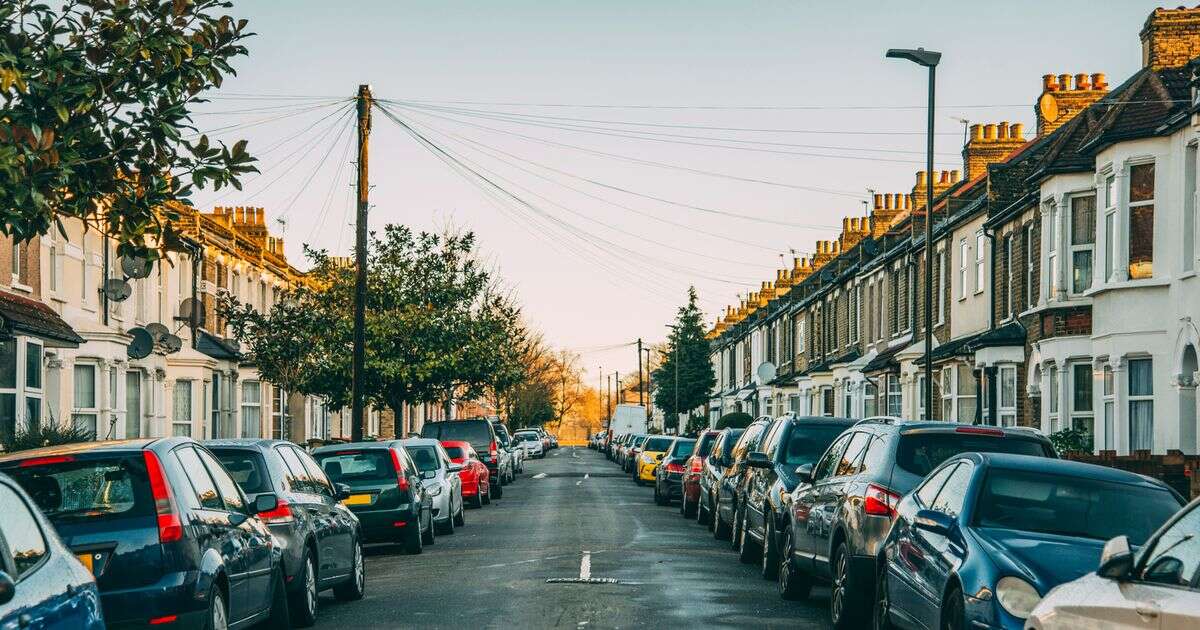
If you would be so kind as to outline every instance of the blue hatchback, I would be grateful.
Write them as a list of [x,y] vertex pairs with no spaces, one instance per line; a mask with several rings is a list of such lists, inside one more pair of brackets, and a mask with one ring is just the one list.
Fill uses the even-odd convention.
[[968,453],[948,459],[899,503],[897,519],[883,547],[874,614],[875,628],[898,627],[924,629],[994,628],[1019,629],[1038,601],[1052,588],[1096,569],[1105,540],[1127,534],[1132,545],[1140,545],[1184,504],[1180,496],[1160,482],[1128,472],[1082,463],[1018,455]]
[[7,476],[0,474],[0,543],[0,628],[26,628],[100,630],[105,628],[102,615],[99,594],[93,577],[59,538],[50,524],[20,487]]

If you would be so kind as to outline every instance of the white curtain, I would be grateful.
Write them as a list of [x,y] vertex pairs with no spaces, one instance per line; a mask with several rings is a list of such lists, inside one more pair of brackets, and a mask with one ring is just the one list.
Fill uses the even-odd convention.
[[[1153,373],[1151,359],[1139,359],[1129,361],[1130,429],[1130,450],[1152,449],[1153,444]],[[1147,397],[1142,400],[1138,397]]]

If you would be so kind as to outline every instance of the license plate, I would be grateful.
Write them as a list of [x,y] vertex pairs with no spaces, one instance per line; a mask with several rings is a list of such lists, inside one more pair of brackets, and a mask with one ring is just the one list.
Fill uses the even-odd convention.
[[372,501],[372,494],[353,494],[343,501],[343,505],[369,505]]
[[77,559],[88,569],[89,573],[94,573],[94,569],[93,556],[91,553],[84,553],[82,554],[76,554]]

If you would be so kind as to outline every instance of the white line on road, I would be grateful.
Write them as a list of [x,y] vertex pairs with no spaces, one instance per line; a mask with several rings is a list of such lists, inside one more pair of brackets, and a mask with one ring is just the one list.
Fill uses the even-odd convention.
[[544,473],[539,473],[532,476],[533,479],[541,479],[547,477],[546,473],[542,472]]
[[581,486],[582,482],[588,479],[589,479],[589,474],[585,473],[584,477],[580,480],[576,482],[576,486]]
[[590,556],[590,552],[584,551],[581,561],[579,578],[583,580],[590,579],[591,575]]

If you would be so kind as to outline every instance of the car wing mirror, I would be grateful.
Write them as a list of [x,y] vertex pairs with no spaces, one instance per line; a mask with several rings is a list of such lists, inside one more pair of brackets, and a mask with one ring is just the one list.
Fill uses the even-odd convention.
[[343,500],[347,499],[352,495],[352,491],[349,485],[342,483],[335,483],[336,498],[339,500]]
[[254,512],[258,514],[275,510],[278,506],[278,499],[276,495],[272,493],[263,493],[256,496],[253,504]]
[[462,471],[464,468],[464,464],[455,463],[451,463],[448,467],[448,471],[454,473]]
[[1101,555],[1097,574],[1106,578],[1120,580],[1128,577],[1133,569],[1133,556],[1127,536],[1122,535],[1111,539],[1105,543]]
[[15,597],[16,586],[15,582],[7,572],[0,570],[0,606],[7,604]]
[[918,529],[942,536],[946,536],[954,528],[954,519],[945,513],[934,510],[923,509],[917,512],[914,521],[914,526]]
[[746,462],[747,466],[757,468],[769,468],[771,464],[770,460],[764,453],[755,451],[757,452],[752,452],[747,455]]
[[421,478],[427,480],[436,478],[436,471],[429,470],[427,471],[422,471],[420,474]]
[[812,471],[813,467],[811,463],[807,463],[797,467],[794,471],[800,483],[812,483],[813,479]]

